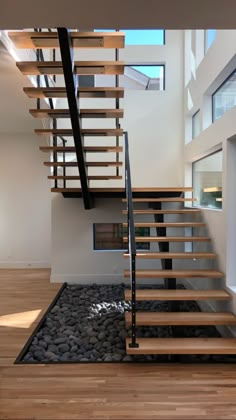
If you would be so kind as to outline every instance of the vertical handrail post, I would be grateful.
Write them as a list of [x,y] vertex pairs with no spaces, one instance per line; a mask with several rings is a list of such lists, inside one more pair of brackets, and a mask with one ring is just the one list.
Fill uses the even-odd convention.
[[128,243],[128,247],[130,267],[131,298],[131,313],[132,317],[131,334],[131,342],[129,346],[132,348],[140,347],[137,342],[136,331],[136,249],[135,230],[133,212],[133,205],[132,188],[130,166],[129,154],[128,137],[128,133],[126,132],[124,133],[125,139],[125,186],[127,205],[127,222],[128,230],[127,228]]
[[[115,77],[115,87],[119,87],[119,75],[116,74]],[[116,97],[116,109],[117,111],[120,107],[120,101],[119,97]],[[119,59],[119,51],[117,47],[115,50],[115,60],[118,61]],[[116,118],[115,123],[116,121],[116,129],[120,129],[120,123],[119,118]],[[119,136],[116,136],[116,147],[119,147],[119,143],[120,141]],[[119,162],[119,152],[116,152],[116,162]],[[116,169],[116,176],[119,176],[119,166],[117,166]],[[116,30],[116,32],[119,32],[119,30]]]

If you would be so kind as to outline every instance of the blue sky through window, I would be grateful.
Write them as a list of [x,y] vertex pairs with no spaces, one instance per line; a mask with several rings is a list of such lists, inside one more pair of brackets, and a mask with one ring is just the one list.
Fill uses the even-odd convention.
[[151,78],[158,78],[163,77],[163,66],[157,65],[152,65],[154,66],[148,65],[137,65],[133,66],[130,66],[136,70],[141,72]]
[[206,31],[206,50],[211,46],[214,41],[216,37],[216,29],[209,29],[207,30]]
[[[121,29],[122,32],[125,32],[125,44],[128,45],[163,45],[165,40],[164,39],[164,30],[160,29],[152,30],[135,30],[131,29],[129,30],[125,30]],[[103,30],[105,29],[96,29],[95,32],[112,32],[115,31],[110,29]]]

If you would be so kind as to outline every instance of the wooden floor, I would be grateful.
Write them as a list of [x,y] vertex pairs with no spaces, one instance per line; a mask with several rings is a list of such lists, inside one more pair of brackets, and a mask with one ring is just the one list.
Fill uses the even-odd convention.
[[159,419],[166,420],[178,419],[219,420],[236,419],[236,365],[169,365],[147,364],[118,364],[36,365],[13,365],[14,360],[59,288],[59,285],[49,285],[49,270],[0,270],[0,420],[52,420],[101,419],[124,420],[131,419],[144,420]]

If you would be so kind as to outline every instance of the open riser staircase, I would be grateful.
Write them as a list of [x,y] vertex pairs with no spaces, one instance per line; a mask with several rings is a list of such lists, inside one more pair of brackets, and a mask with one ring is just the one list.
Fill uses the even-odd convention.
[[[119,49],[124,47],[124,34],[120,32],[84,32],[68,31],[64,27],[57,30],[44,30],[8,32],[9,37],[16,48],[25,49],[31,49],[35,51],[35,61],[17,61],[17,66],[24,76],[36,77],[37,83],[36,87],[23,88],[28,98],[36,100],[36,108],[31,106],[29,112],[36,119],[41,119],[44,128],[35,128],[36,136],[45,137],[48,141],[48,146],[41,146],[40,151],[48,153],[49,159],[43,163],[51,169],[49,179],[54,183],[53,192],[82,192],[83,197],[89,194],[91,186],[99,187],[99,182],[105,185],[111,181],[113,186],[116,181],[122,180],[122,154],[123,148],[120,140],[123,135],[123,131],[120,127],[120,121],[125,114],[120,107],[120,99],[124,97],[124,89],[119,87],[119,78],[115,76],[124,74],[124,63],[119,60]],[[114,61],[93,61],[79,60],[81,51],[92,48],[101,50],[105,48],[114,50]],[[114,75],[114,87],[102,87],[96,86],[95,75]],[[90,208],[93,202],[88,198],[85,207]],[[87,80],[88,86],[79,86],[83,76],[85,85]],[[53,59],[45,61],[44,57],[49,54]],[[106,100],[109,105],[106,108]]]
[[[129,159],[126,159],[126,199],[121,200],[128,206],[122,213],[128,218],[123,224],[129,235],[123,237],[128,247],[128,252],[124,254],[125,260],[129,260],[129,269],[124,270],[124,279],[130,279],[130,288],[125,291],[125,299],[132,302],[132,311],[126,313],[126,322],[127,328],[131,327],[131,338],[127,338],[126,347],[127,353],[132,355],[145,354],[235,354],[236,338],[215,338],[201,337],[188,338],[175,336],[175,327],[182,326],[182,327],[207,325],[218,326],[231,326],[236,325],[236,316],[230,312],[179,312],[179,303],[186,301],[229,301],[232,296],[224,289],[177,288],[177,282],[183,280],[190,279],[196,282],[203,279],[222,279],[225,275],[217,269],[191,268],[186,269],[185,261],[192,261],[194,266],[198,260],[200,267],[204,265],[205,261],[215,261],[217,256],[211,249],[211,240],[209,236],[197,233],[206,229],[206,225],[201,219],[200,209],[184,207],[194,202],[194,198],[184,197],[185,193],[191,192],[193,188],[163,188],[146,191],[146,197],[141,196],[133,198],[129,164]],[[147,338],[137,336],[137,328],[145,326],[151,327],[164,326],[170,327],[174,335],[169,338]],[[168,312],[144,312],[136,310],[138,301],[169,301]],[[182,252],[170,249],[172,244],[183,244],[204,244],[203,251],[186,250],[182,247]],[[155,246],[155,250],[136,251],[136,243],[148,243]],[[143,227],[150,228],[150,236],[136,236],[135,229]],[[158,283],[162,278],[165,289],[151,288],[144,288],[151,282]],[[169,235],[169,229],[174,229],[177,233]],[[178,270],[173,267],[175,261],[178,261]],[[126,138],[126,153],[128,153],[128,138]],[[157,269],[153,268],[158,263],[162,267]],[[142,287],[137,287],[137,280]],[[188,215],[188,221],[183,217]],[[196,222],[195,215],[199,215]],[[188,235],[184,234],[186,228]],[[152,215],[153,221],[149,222]],[[145,268],[141,267],[145,264]]]
[[[124,47],[124,34],[120,32],[70,32],[65,27],[55,30],[42,30],[9,32],[9,37],[17,49],[31,49],[35,54],[35,61],[17,61],[17,66],[24,76],[34,77],[35,87],[25,87],[24,91],[31,101],[35,99],[36,105],[31,104],[29,111],[33,118],[41,121],[42,128],[35,128],[35,133],[38,137],[47,139],[47,145],[40,146],[40,150],[48,156],[44,163],[51,171],[48,177],[53,183],[52,192],[62,193],[66,197],[82,197],[85,209],[94,207],[94,197],[122,197],[127,207],[123,212],[126,218],[124,228],[128,233],[123,237],[129,251],[123,255],[127,266],[124,272],[125,280],[130,279],[130,288],[125,291],[125,299],[132,303],[132,310],[126,314],[127,329],[131,327],[131,337],[127,338],[126,347],[128,354],[236,354],[236,338],[186,338],[179,336],[168,338],[153,337],[149,338],[137,336],[137,327],[142,326],[169,326],[174,332],[176,327],[204,325],[225,326],[236,325],[236,317],[230,312],[179,312],[179,302],[190,301],[230,301],[231,297],[226,290],[218,288],[210,289],[200,288],[176,288],[177,282],[192,278],[196,284],[202,279],[222,279],[225,275],[217,269],[204,269],[206,261],[216,261],[217,256],[211,249],[211,240],[209,236],[201,233],[206,227],[200,216],[196,221],[195,216],[200,214],[200,210],[189,207],[194,203],[194,198],[190,197],[193,188],[132,188],[128,141],[128,135],[120,126],[120,120],[124,115],[124,111],[120,107],[120,101],[124,96],[124,89],[120,87],[118,75],[124,74],[124,62],[119,61],[119,49]],[[108,48],[114,50],[114,61],[86,61],[80,59],[80,51],[93,48],[100,49]],[[137,310],[138,301],[168,301],[169,312],[142,312]],[[101,87],[88,83],[97,75],[115,75],[115,83],[114,87]],[[114,182],[122,180],[122,167],[125,155],[125,187],[114,187]],[[150,228],[151,236],[135,236],[135,228]],[[145,284],[162,281],[165,289],[145,288]],[[136,243],[150,244],[150,251],[136,251]],[[186,262],[194,261],[193,268],[186,268]],[[191,252],[184,244],[194,244]],[[122,135],[125,135],[125,154],[123,148]],[[177,251],[173,244],[183,246]],[[175,229],[175,235],[169,233],[169,229]],[[178,260],[178,269],[174,267]],[[142,288],[137,287],[138,281]],[[109,106],[105,106],[107,99]]]

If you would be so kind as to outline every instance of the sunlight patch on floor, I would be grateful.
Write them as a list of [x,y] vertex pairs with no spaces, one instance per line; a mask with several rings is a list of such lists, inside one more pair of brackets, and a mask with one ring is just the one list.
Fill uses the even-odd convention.
[[43,309],[38,309],[36,310],[30,311],[17,313],[9,314],[0,316],[0,326],[8,327],[21,328],[30,328],[31,326],[37,319],[42,310]]

